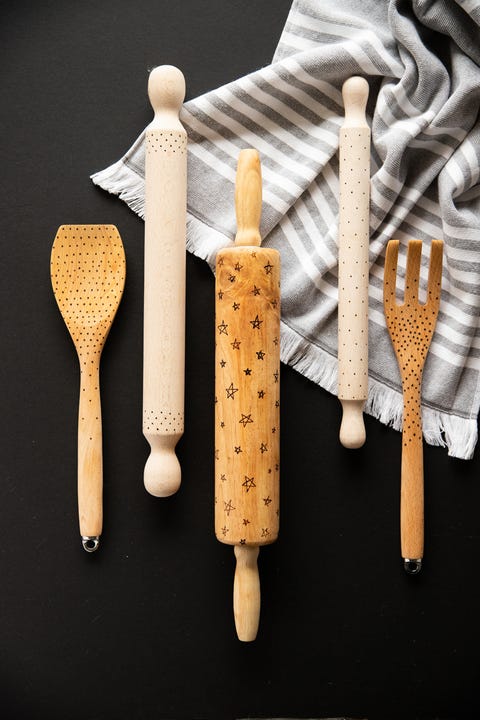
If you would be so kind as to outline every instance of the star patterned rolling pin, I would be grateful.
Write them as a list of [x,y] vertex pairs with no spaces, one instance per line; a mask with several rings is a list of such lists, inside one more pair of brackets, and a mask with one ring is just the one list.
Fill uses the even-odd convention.
[[340,442],[347,448],[360,448],[365,442],[363,410],[368,393],[368,293],[369,271],[369,219],[370,175],[370,130],[364,117],[369,88],[367,81],[360,77],[351,77],[344,84],[342,90],[345,109],[345,121],[340,131],[339,146],[339,250],[338,277],[338,397],[341,401],[343,414],[340,432]]
[[216,353],[215,444],[215,530],[218,541],[235,546],[236,566],[234,585],[234,613],[237,635],[241,641],[254,641],[258,629],[260,610],[260,586],[257,561],[260,546],[272,543],[278,536],[279,520],[280,313],[280,256],[277,250],[259,247],[261,242],[259,230],[262,196],[260,160],[257,151],[248,149],[239,152],[235,196],[237,227],[235,246],[219,250],[216,263]]
[[182,73],[176,67],[165,65],[154,69],[149,75],[148,94],[156,116],[147,128],[145,138],[145,251],[144,274],[144,357],[143,380],[143,433],[152,448],[144,469],[144,485],[152,495],[164,497],[176,492],[181,482],[181,469],[174,449],[184,430],[185,304],[187,136],[178,116],[185,94],[185,81]]

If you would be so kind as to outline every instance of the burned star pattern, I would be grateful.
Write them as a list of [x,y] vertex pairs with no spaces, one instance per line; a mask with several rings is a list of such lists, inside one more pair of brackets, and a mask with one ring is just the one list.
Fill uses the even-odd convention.
[[226,389],[225,387],[226,393],[226,397],[234,399],[235,395],[238,391],[238,388],[234,388],[233,381]]
[[252,477],[245,476],[245,479],[243,483],[242,482],[242,487],[244,487],[246,492],[248,493],[252,488],[256,488],[255,479],[256,478]]
[[218,251],[216,274],[216,359],[215,450],[215,527],[217,538],[227,544],[260,545],[272,543],[278,535],[279,517],[279,417],[280,395],[279,327],[280,311],[280,259],[277,250],[239,246]]
[[228,335],[228,325],[223,322],[223,319],[222,321],[217,327],[219,331],[220,334],[223,334]]
[[224,510],[228,517],[230,514],[230,513],[236,509],[233,505],[232,502],[232,500],[227,501],[229,502],[224,501]]

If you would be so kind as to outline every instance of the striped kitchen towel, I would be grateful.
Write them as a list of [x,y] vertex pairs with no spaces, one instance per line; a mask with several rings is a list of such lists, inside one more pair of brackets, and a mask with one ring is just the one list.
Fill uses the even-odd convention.
[[[404,273],[406,241],[414,237],[426,241],[421,273],[421,292],[425,293],[430,239],[439,238],[445,241],[442,300],[437,326],[426,364],[423,383],[423,423],[426,442],[446,446],[453,457],[471,458],[477,439],[477,417],[480,401],[480,335],[478,324],[480,293],[480,3],[475,0],[321,0],[294,0],[271,65],[186,103],[180,117],[189,135],[189,168],[187,248],[213,266],[217,250],[232,242],[235,233],[234,182],[239,149],[256,147],[262,160],[264,200],[261,230],[265,245],[279,248],[282,259],[282,360],[334,394],[337,388],[337,326],[338,134],[343,121],[342,84],[350,75],[363,75],[371,85],[368,113],[372,136],[371,219],[369,313],[370,348],[368,413],[400,430],[402,419],[401,381],[383,315],[382,290],[385,246],[390,238],[400,239],[399,277]],[[144,151],[142,134],[121,160],[91,177],[95,183],[125,200],[141,216],[144,202]]]

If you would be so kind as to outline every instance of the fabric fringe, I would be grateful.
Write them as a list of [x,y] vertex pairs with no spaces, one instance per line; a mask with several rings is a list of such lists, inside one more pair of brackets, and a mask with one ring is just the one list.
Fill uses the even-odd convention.
[[426,442],[432,445],[439,445],[448,448],[448,456],[464,459],[471,459],[474,453],[475,446],[478,438],[478,427],[476,418],[464,418],[440,412],[436,410],[426,407],[422,407],[423,432]]
[[[323,349],[312,344],[281,321],[281,360],[332,394],[337,394],[337,382],[338,362],[336,358]],[[426,443],[435,446],[447,447],[449,456],[461,459],[469,459],[473,456],[478,434],[477,422],[475,418],[462,418],[438,411],[426,406],[422,406],[422,415],[423,435]],[[402,430],[403,398],[401,393],[380,383],[369,376],[369,393],[365,408],[365,412],[386,425],[398,431]]]
[[122,200],[139,216],[144,220],[145,204],[145,182],[143,177],[138,174],[133,170],[121,159],[112,165],[90,176],[93,183],[110,193],[118,196]]
[[187,234],[186,247],[189,252],[201,259],[206,260],[213,272],[215,269],[215,263],[217,252],[221,249],[233,244],[233,239],[209,226],[189,213],[187,213]]
[[[109,167],[90,176],[93,183],[110,193],[118,196],[138,215],[145,220],[145,185],[144,178],[137,173],[121,159]],[[212,228],[189,213],[187,213],[187,239],[186,246],[188,251],[206,261],[214,271],[216,254],[220,248],[233,244],[233,240],[222,233]]]
[[[299,334],[281,321],[281,360],[330,393],[337,395],[337,358]],[[422,419],[424,439],[429,445],[447,447],[449,456],[468,460],[473,456],[478,434],[476,418],[462,418],[438,411],[422,405]],[[144,220],[144,198],[145,186],[144,179],[128,166],[124,161],[120,160],[107,168],[91,176],[92,182],[110,193],[117,195],[136,213]],[[365,407],[365,412],[399,432],[402,427],[403,400],[401,393],[369,377],[369,394]],[[233,244],[233,239],[212,228],[193,215],[187,214],[187,250],[208,263],[214,272],[216,255],[219,249]]]
[[281,320],[281,341],[280,358],[282,362],[289,365],[312,381],[333,394],[337,394],[337,359],[321,348],[307,340],[288,326],[285,322]]

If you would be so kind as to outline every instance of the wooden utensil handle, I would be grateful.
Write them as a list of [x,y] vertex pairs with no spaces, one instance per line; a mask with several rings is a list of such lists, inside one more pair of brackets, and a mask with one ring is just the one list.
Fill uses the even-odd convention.
[[259,623],[261,604],[261,597],[260,582],[257,561],[259,553],[259,546],[247,546],[237,545],[234,549],[236,560],[236,567],[234,579],[233,604],[236,629],[239,640],[246,642],[252,641],[257,635]]
[[[404,562],[405,568],[409,573],[414,574],[420,571],[424,550],[424,488],[423,449],[420,393],[416,391],[405,389],[404,396],[404,414],[402,434],[401,491],[400,516],[401,520],[401,551]],[[419,388],[421,384],[421,378],[418,383]]]
[[146,489],[155,496],[169,496],[177,490],[181,481],[181,469],[174,449],[184,429],[185,302],[187,135],[178,117],[185,93],[185,82],[182,73],[174,66],[159,66],[150,73],[148,88],[149,96],[156,116],[147,128],[145,140],[145,237],[143,423],[143,432],[151,447],[151,452],[145,467],[144,482]]
[[368,82],[361,77],[352,77],[344,83],[342,90],[345,107],[345,121],[340,131],[339,146],[339,253],[338,276],[338,396],[342,403],[343,415],[339,439],[346,448],[359,448],[365,442],[365,429],[363,419],[363,409],[368,393],[368,321],[369,241],[370,133],[365,116],[365,110],[368,97]]
[[84,549],[88,551],[93,551],[97,548],[102,529],[103,512],[102,507],[103,481],[102,438],[102,427],[99,379],[99,362],[94,359],[80,367],[80,389],[78,427],[78,504],[80,532]]
[[241,246],[259,246],[261,242],[259,227],[261,217],[262,199],[262,183],[259,153],[253,149],[244,149],[239,154],[237,168],[235,192],[235,202],[237,229],[235,240],[235,244]]

